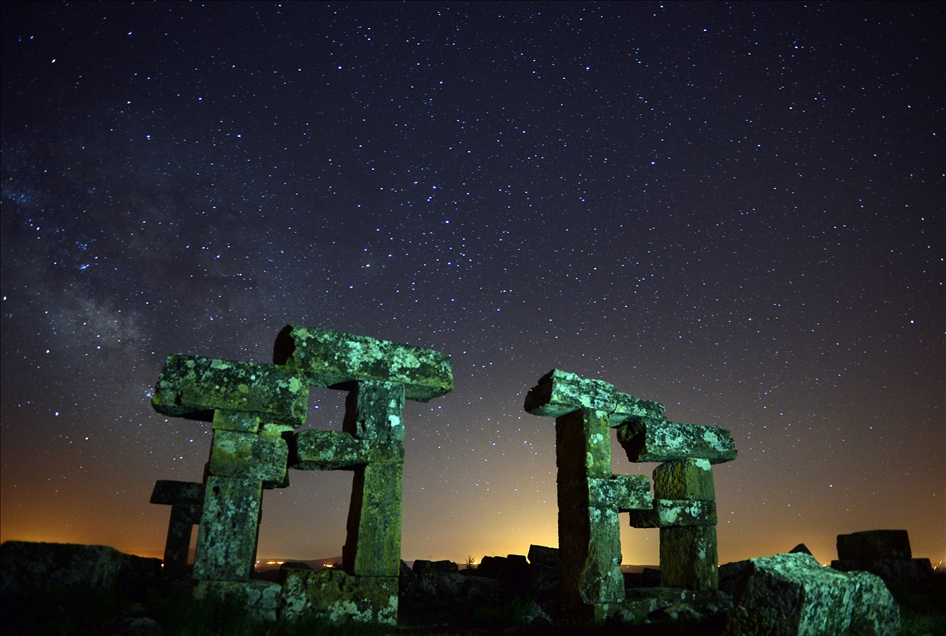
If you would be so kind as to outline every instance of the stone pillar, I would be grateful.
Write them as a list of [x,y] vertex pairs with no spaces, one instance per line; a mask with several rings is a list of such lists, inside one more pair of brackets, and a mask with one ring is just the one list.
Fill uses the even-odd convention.
[[165,578],[173,580],[182,578],[186,573],[190,542],[193,526],[199,523],[201,518],[204,492],[204,485],[200,483],[160,480],[155,483],[150,502],[154,504],[171,505],[171,512],[164,556],[164,565],[162,573]]

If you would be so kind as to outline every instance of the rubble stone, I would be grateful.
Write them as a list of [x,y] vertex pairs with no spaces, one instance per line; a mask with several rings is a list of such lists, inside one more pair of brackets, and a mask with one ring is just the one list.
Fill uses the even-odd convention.
[[273,622],[277,620],[281,604],[282,588],[279,584],[261,580],[252,580],[243,582],[231,581],[212,581],[207,580],[198,582],[194,592],[194,597],[198,599],[214,598],[228,602],[245,604],[247,615],[250,619],[262,622]]
[[311,386],[331,386],[353,381],[395,382],[404,385],[405,398],[424,402],[452,391],[454,387],[451,364],[448,356],[440,352],[338,331],[289,325],[280,332],[274,347],[274,363],[302,371]]
[[282,598],[283,604],[281,618],[288,621],[320,615],[333,623],[355,622],[393,625],[397,624],[398,596],[398,577],[354,576],[337,569],[328,569],[316,572],[311,570],[287,569],[282,570]]
[[250,362],[221,360],[196,356],[170,355],[167,360],[158,380],[152,400],[153,409],[168,416],[210,419],[214,410],[221,410],[263,414],[266,418],[299,427],[304,423],[307,411],[309,387],[302,375],[295,371],[278,366]]
[[812,636],[826,634],[856,634],[866,636],[888,636],[899,632],[899,607],[880,578],[864,572],[842,573],[820,565],[813,556],[796,552],[755,559],[725,566],[735,575],[725,577],[727,591],[732,593],[735,605],[725,629],[724,636],[754,636],[758,634],[769,634],[773,636]]
[[650,418],[630,418],[618,430],[618,439],[624,448],[630,461],[635,462],[664,462],[687,459],[705,459],[714,464],[731,461],[737,456],[737,449],[729,431],[717,427],[669,422]]

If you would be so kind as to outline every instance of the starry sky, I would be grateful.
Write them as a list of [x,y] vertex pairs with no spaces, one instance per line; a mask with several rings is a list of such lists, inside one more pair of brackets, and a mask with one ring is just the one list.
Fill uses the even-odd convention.
[[[443,351],[451,356],[456,388],[449,396],[406,406],[402,557],[452,559],[527,552],[531,543],[557,546],[554,420],[524,413],[524,394],[552,367],[604,380],[626,393],[666,404],[668,419],[731,429],[740,456],[715,468],[720,562],[778,553],[804,542],[823,563],[836,557],[835,535],[867,529],[906,528],[916,555],[942,561],[946,550],[946,302],[944,254],[944,7],[938,3],[761,3],[55,4],[4,4],[2,24],[2,420],[0,538],[105,544],[138,554],[161,555],[170,508],[148,503],[156,479],[199,481],[210,449],[210,425],[153,413],[150,396],[166,355],[177,353],[269,363],[276,334],[288,323],[347,331]],[[312,559],[342,554],[352,472],[292,472],[289,489],[265,491],[259,556]],[[345,393],[313,388],[307,428],[339,429]],[[622,529],[624,563],[657,564],[658,532]],[[631,464],[615,443],[614,472],[650,474],[655,464]]]

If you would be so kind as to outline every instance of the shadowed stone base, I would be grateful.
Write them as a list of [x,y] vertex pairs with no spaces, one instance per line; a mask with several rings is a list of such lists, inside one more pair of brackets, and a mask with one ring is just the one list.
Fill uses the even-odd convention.
[[247,614],[252,620],[271,622],[276,621],[281,597],[281,588],[278,584],[266,581],[253,580],[244,582],[230,581],[200,581],[194,591],[194,598],[202,599],[214,598],[230,602],[245,604]]
[[281,573],[284,578],[282,619],[289,620],[311,616],[322,616],[334,623],[342,623],[350,621],[396,625],[398,605],[398,576],[384,577],[352,576],[340,570],[324,570],[317,572],[310,570],[285,568]]

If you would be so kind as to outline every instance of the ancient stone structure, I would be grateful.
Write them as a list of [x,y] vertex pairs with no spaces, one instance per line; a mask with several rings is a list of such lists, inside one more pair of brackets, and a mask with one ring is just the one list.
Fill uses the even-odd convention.
[[169,579],[180,579],[185,576],[193,525],[199,524],[202,513],[204,494],[204,487],[202,483],[161,480],[156,482],[149,502],[156,504],[171,505],[171,513],[164,557],[163,575]]
[[[214,433],[211,452],[202,486],[199,521],[193,513],[193,495],[182,495],[190,485],[168,486],[175,482],[158,482],[151,502],[173,505],[167,550],[173,572],[182,567],[180,552],[193,523],[200,522],[193,574],[197,596],[242,594],[260,617],[273,620],[279,612],[288,617],[319,613],[335,621],[355,621],[396,624],[400,559],[404,399],[427,401],[454,389],[449,357],[438,352],[326,329],[289,326],[279,332],[274,349],[274,365],[177,355],[169,356],[158,380],[152,403],[158,413],[210,422]],[[354,476],[346,545],[343,549],[343,571],[317,572],[287,569],[281,585],[249,580],[254,568],[263,489],[288,487],[288,468],[308,470],[353,470]],[[305,423],[310,386],[347,390],[346,412],[341,431],[294,431]]]
[[[716,507],[711,464],[734,460],[737,450],[729,432],[720,428],[667,422],[664,405],[620,393],[612,384],[553,369],[526,395],[525,410],[535,415],[555,417],[562,598],[563,611],[597,622],[611,617],[634,621],[636,616],[625,596],[618,513],[629,512],[632,527],[660,529],[661,586],[710,593],[717,591]],[[618,428],[618,438],[631,462],[661,462],[654,472],[654,497],[646,476],[612,474],[610,428]]]
[[922,589],[928,586],[933,576],[932,564],[928,558],[913,558],[907,530],[874,530],[837,535],[837,545],[838,559],[831,562],[831,567],[837,570],[848,572],[857,571],[866,571],[881,577],[889,586]]

